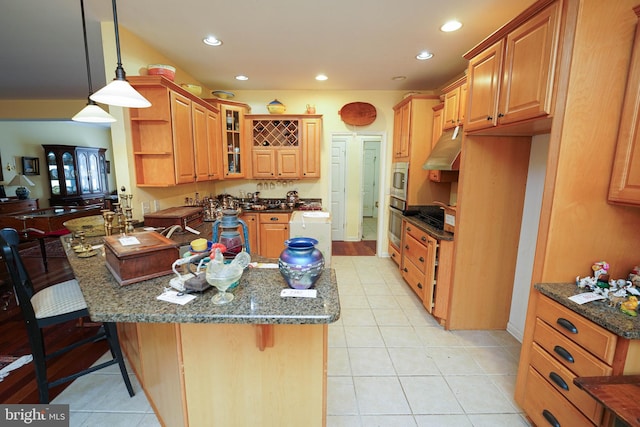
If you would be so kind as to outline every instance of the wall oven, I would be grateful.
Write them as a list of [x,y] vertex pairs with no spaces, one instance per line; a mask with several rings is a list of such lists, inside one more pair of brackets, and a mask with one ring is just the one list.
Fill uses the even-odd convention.
[[402,232],[403,213],[406,207],[406,202],[392,196],[390,197],[389,216],[389,223],[388,234],[389,240],[396,248],[400,248]]
[[391,176],[392,176],[390,192],[391,196],[406,202],[407,198],[408,172],[409,166],[409,162],[397,162],[392,164]]

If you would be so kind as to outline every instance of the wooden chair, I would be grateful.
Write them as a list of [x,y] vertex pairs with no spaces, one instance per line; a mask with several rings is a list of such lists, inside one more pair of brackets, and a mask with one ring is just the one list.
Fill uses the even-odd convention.
[[[43,328],[90,315],[77,280],[71,280],[49,286],[35,293],[31,281],[18,252],[20,237],[15,229],[5,228],[0,230],[0,245],[3,257],[10,275],[27,328],[28,338],[32,352],[40,403],[45,404],[49,403],[49,388],[53,387],[114,364],[118,364],[129,395],[135,396],[127,373],[119,342],[115,322],[103,322],[103,326],[96,336],[83,339],[49,354],[45,350]],[[106,362],[85,369],[68,376],[50,381],[47,377],[47,360],[65,353],[73,349],[106,337],[110,348],[112,359]]]

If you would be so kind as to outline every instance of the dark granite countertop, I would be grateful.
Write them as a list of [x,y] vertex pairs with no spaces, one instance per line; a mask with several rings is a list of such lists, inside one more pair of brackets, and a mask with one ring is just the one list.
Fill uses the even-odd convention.
[[[231,303],[219,307],[211,303],[211,297],[217,292],[214,288],[210,288],[185,305],[181,305],[162,301],[156,299],[169,285],[169,280],[176,275],[168,275],[121,287],[106,266],[103,251],[99,249],[98,255],[87,258],[80,258],[71,249],[66,249],[68,260],[81,287],[92,321],[168,323],[235,323],[258,324],[323,324],[335,322],[340,317],[340,307],[335,270],[326,269],[313,287],[317,290],[317,298],[280,298],[280,291],[288,287],[278,269],[248,268],[244,273],[238,286],[231,291],[235,297]],[[102,243],[103,237],[86,239],[91,244],[96,245]]]
[[446,231],[437,229],[429,225],[422,221],[416,216],[406,216],[406,215],[402,217],[408,222],[418,227],[433,237],[438,240],[454,240],[454,234]]
[[594,301],[580,305],[568,299],[568,297],[584,292],[588,292],[579,288],[573,283],[539,283],[534,285],[534,288],[555,301],[615,334],[621,337],[629,339],[640,339],[640,317],[632,317],[623,313],[617,308],[610,307],[605,300],[600,300]]

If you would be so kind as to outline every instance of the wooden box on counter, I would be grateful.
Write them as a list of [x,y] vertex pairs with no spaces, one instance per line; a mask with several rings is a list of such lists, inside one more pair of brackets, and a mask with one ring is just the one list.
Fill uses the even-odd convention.
[[[177,243],[154,231],[127,234],[127,236],[115,235],[105,237],[105,246],[106,266],[116,279],[120,285],[126,285],[161,276],[171,274],[173,262],[179,258],[179,251]],[[129,245],[125,239],[134,239],[138,240]]]

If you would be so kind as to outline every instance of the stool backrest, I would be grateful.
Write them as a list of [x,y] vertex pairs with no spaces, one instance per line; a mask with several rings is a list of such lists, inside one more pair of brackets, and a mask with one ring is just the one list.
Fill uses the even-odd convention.
[[13,283],[18,300],[24,315],[28,318],[35,318],[34,311],[30,300],[34,293],[33,285],[24,265],[19,253],[18,247],[20,239],[17,230],[10,228],[4,228],[0,230],[0,247],[2,251],[2,255]]

